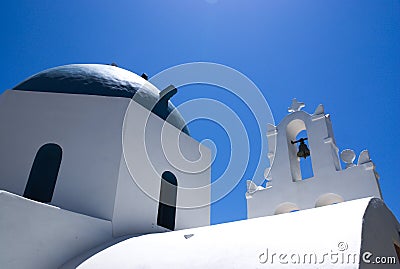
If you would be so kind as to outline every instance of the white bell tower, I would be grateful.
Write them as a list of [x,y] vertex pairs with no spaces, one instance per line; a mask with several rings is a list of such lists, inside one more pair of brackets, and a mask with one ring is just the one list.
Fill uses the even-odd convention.
[[[378,175],[375,171],[375,166],[369,157],[368,150],[363,151],[358,158],[358,163],[354,165],[355,153],[351,150],[345,150],[341,153],[341,157],[346,166],[344,170],[342,170],[329,114],[325,114],[323,105],[319,105],[312,115],[300,110],[306,105],[293,99],[291,106],[288,110],[290,114],[286,116],[278,126],[269,125],[267,133],[269,149],[268,157],[272,165],[265,172],[265,177],[268,182],[266,188],[256,185],[251,181],[247,182],[247,191],[246,196],[247,200],[248,218],[258,217],[283,213],[332,204],[365,197],[381,197],[378,181]],[[295,141],[297,136],[304,131],[307,135],[307,139],[310,156],[304,156],[311,159],[312,176],[308,178],[301,174],[301,159],[298,154],[298,147]]]

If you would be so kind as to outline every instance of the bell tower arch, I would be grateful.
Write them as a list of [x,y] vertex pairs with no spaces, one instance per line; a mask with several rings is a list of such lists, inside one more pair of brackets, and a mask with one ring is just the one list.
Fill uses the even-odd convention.
[[[288,154],[290,165],[290,169],[292,177],[293,182],[304,179],[308,178],[304,172],[303,166],[305,166],[306,161],[310,162],[311,164],[310,174],[313,175],[312,162],[312,158],[311,153],[306,142],[308,139],[308,134],[306,125],[304,121],[300,119],[293,119],[286,127],[286,139],[288,150]],[[307,160],[305,159],[310,158]]]
[[[341,156],[346,166],[342,169],[339,157],[339,151],[334,137],[330,114],[325,114],[323,105],[318,106],[312,115],[301,110],[305,105],[294,98],[291,105],[288,109],[289,114],[276,126],[268,125],[267,134],[269,151],[268,158],[274,162],[266,169],[264,174],[267,181],[266,187],[258,186],[251,181],[247,183],[248,188],[246,195],[248,207],[248,218],[288,212],[288,210],[276,210],[283,205],[296,205],[299,210],[324,205],[371,196],[381,198],[374,165],[366,153],[361,153],[359,159],[359,165],[352,164],[355,158],[348,149],[344,151]],[[305,160],[310,164],[311,176],[307,176],[301,172]],[[320,197],[328,197],[322,201]]]

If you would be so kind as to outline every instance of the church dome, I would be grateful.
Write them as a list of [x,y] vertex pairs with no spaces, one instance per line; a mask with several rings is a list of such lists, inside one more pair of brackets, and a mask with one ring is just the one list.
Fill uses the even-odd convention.
[[181,115],[176,110],[171,114],[175,108],[170,101],[162,110],[156,104],[159,99],[159,90],[150,83],[141,77],[127,70],[115,66],[96,64],[72,64],[57,67],[45,70],[34,75],[25,80],[13,88],[13,90],[60,93],[67,94],[73,94],[92,95],[113,97],[132,98],[138,103],[148,109],[179,129],[188,134],[189,132],[185,122]]

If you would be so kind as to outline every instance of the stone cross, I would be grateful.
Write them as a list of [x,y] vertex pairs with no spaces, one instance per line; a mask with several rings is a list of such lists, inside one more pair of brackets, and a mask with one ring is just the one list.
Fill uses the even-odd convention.
[[292,113],[293,112],[300,111],[304,106],[305,108],[305,103],[302,102],[298,102],[296,98],[295,97],[292,101],[291,107],[288,108],[288,112]]

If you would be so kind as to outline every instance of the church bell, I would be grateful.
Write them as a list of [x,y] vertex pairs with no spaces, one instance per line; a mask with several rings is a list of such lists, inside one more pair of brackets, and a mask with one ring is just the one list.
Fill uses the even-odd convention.
[[310,151],[308,147],[307,146],[304,141],[309,139],[307,138],[300,138],[299,140],[295,141],[291,141],[292,144],[299,143],[299,147],[297,155],[298,157],[306,159],[309,155],[310,157]]

